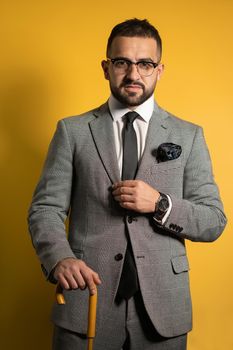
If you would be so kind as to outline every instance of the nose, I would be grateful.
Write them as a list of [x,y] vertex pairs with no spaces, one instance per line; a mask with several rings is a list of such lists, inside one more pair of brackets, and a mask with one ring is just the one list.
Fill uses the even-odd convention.
[[139,73],[138,72],[137,65],[132,63],[128,69],[127,73],[127,77],[132,80],[139,80],[141,78]]

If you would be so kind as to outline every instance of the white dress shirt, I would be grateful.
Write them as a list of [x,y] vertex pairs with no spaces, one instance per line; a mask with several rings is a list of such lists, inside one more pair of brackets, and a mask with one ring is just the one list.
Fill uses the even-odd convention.
[[[108,101],[109,108],[113,121],[113,127],[117,159],[121,176],[122,172],[123,154],[123,149],[122,132],[124,125],[124,118],[125,114],[132,111],[124,105],[117,100],[112,94]],[[135,108],[134,111],[138,113],[139,115],[135,120],[133,124],[136,133],[137,139],[138,159],[139,163],[144,152],[149,122],[151,117],[153,113],[155,104],[154,97],[153,95],[143,103]],[[167,212],[162,221],[162,224],[164,224],[170,213],[172,206],[171,198],[167,194],[169,202],[169,208]]]
[[[120,171],[120,175],[122,173],[123,151],[122,132],[124,125],[124,118],[125,114],[133,111],[123,105],[112,95],[111,95],[108,101],[109,109],[113,119],[113,126],[117,159]],[[135,120],[133,124],[136,134],[137,138],[138,158],[139,163],[144,151],[149,122],[153,112],[154,108],[154,97],[152,96],[142,104],[137,107],[134,111],[140,115]]]

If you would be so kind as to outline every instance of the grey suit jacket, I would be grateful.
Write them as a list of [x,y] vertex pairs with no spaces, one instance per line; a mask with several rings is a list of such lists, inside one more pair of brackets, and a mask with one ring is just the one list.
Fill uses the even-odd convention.
[[[172,200],[172,211],[163,228],[158,227],[149,215],[137,214],[125,218],[125,212],[112,197],[111,190],[112,184],[120,179],[114,143],[112,120],[106,103],[99,108],[79,116],[71,117],[60,121],[50,146],[46,162],[32,201],[29,213],[29,228],[34,246],[42,264],[43,270],[48,278],[55,264],[65,257],[76,257],[82,259],[92,268],[99,273],[102,283],[98,290],[97,330],[107,319],[108,313],[112,307],[117,290],[122,268],[123,260],[115,259],[116,255],[125,253],[127,242],[125,234],[125,226],[127,225],[136,263],[141,291],[146,309],[155,327],[160,334],[167,337],[175,336],[188,332],[192,326],[192,319],[188,272],[189,267],[185,246],[185,240],[212,242],[223,232],[226,221],[218,190],[213,178],[210,159],[201,128],[173,116],[156,106],[150,122],[145,149],[136,178],[142,180],[163,193],[169,194]],[[54,305],[52,318],[56,325],[85,334],[87,326],[88,291],[73,290],[65,292],[66,305],[62,306]],[[183,154],[177,159],[160,163],[156,161],[155,152],[159,145],[165,142],[171,142],[181,145]],[[70,214],[68,241],[66,236],[65,221]]]

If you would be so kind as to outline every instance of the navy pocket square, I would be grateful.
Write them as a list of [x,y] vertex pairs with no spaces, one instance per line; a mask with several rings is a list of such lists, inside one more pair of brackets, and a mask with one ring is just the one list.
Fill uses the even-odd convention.
[[180,145],[178,145],[171,143],[163,143],[158,147],[156,157],[158,162],[163,162],[176,159],[181,155],[182,151],[182,149]]

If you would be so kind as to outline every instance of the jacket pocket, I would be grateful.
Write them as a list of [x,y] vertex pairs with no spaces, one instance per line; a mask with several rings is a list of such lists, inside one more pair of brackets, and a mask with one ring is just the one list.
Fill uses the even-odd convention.
[[153,166],[155,167],[157,171],[165,172],[172,169],[180,168],[182,165],[182,163],[181,158],[177,158],[179,159],[170,160],[158,163],[157,163]]
[[183,256],[178,256],[171,258],[171,261],[174,273],[179,274],[179,273],[186,272],[190,270],[189,263],[186,255],[181,255]]

